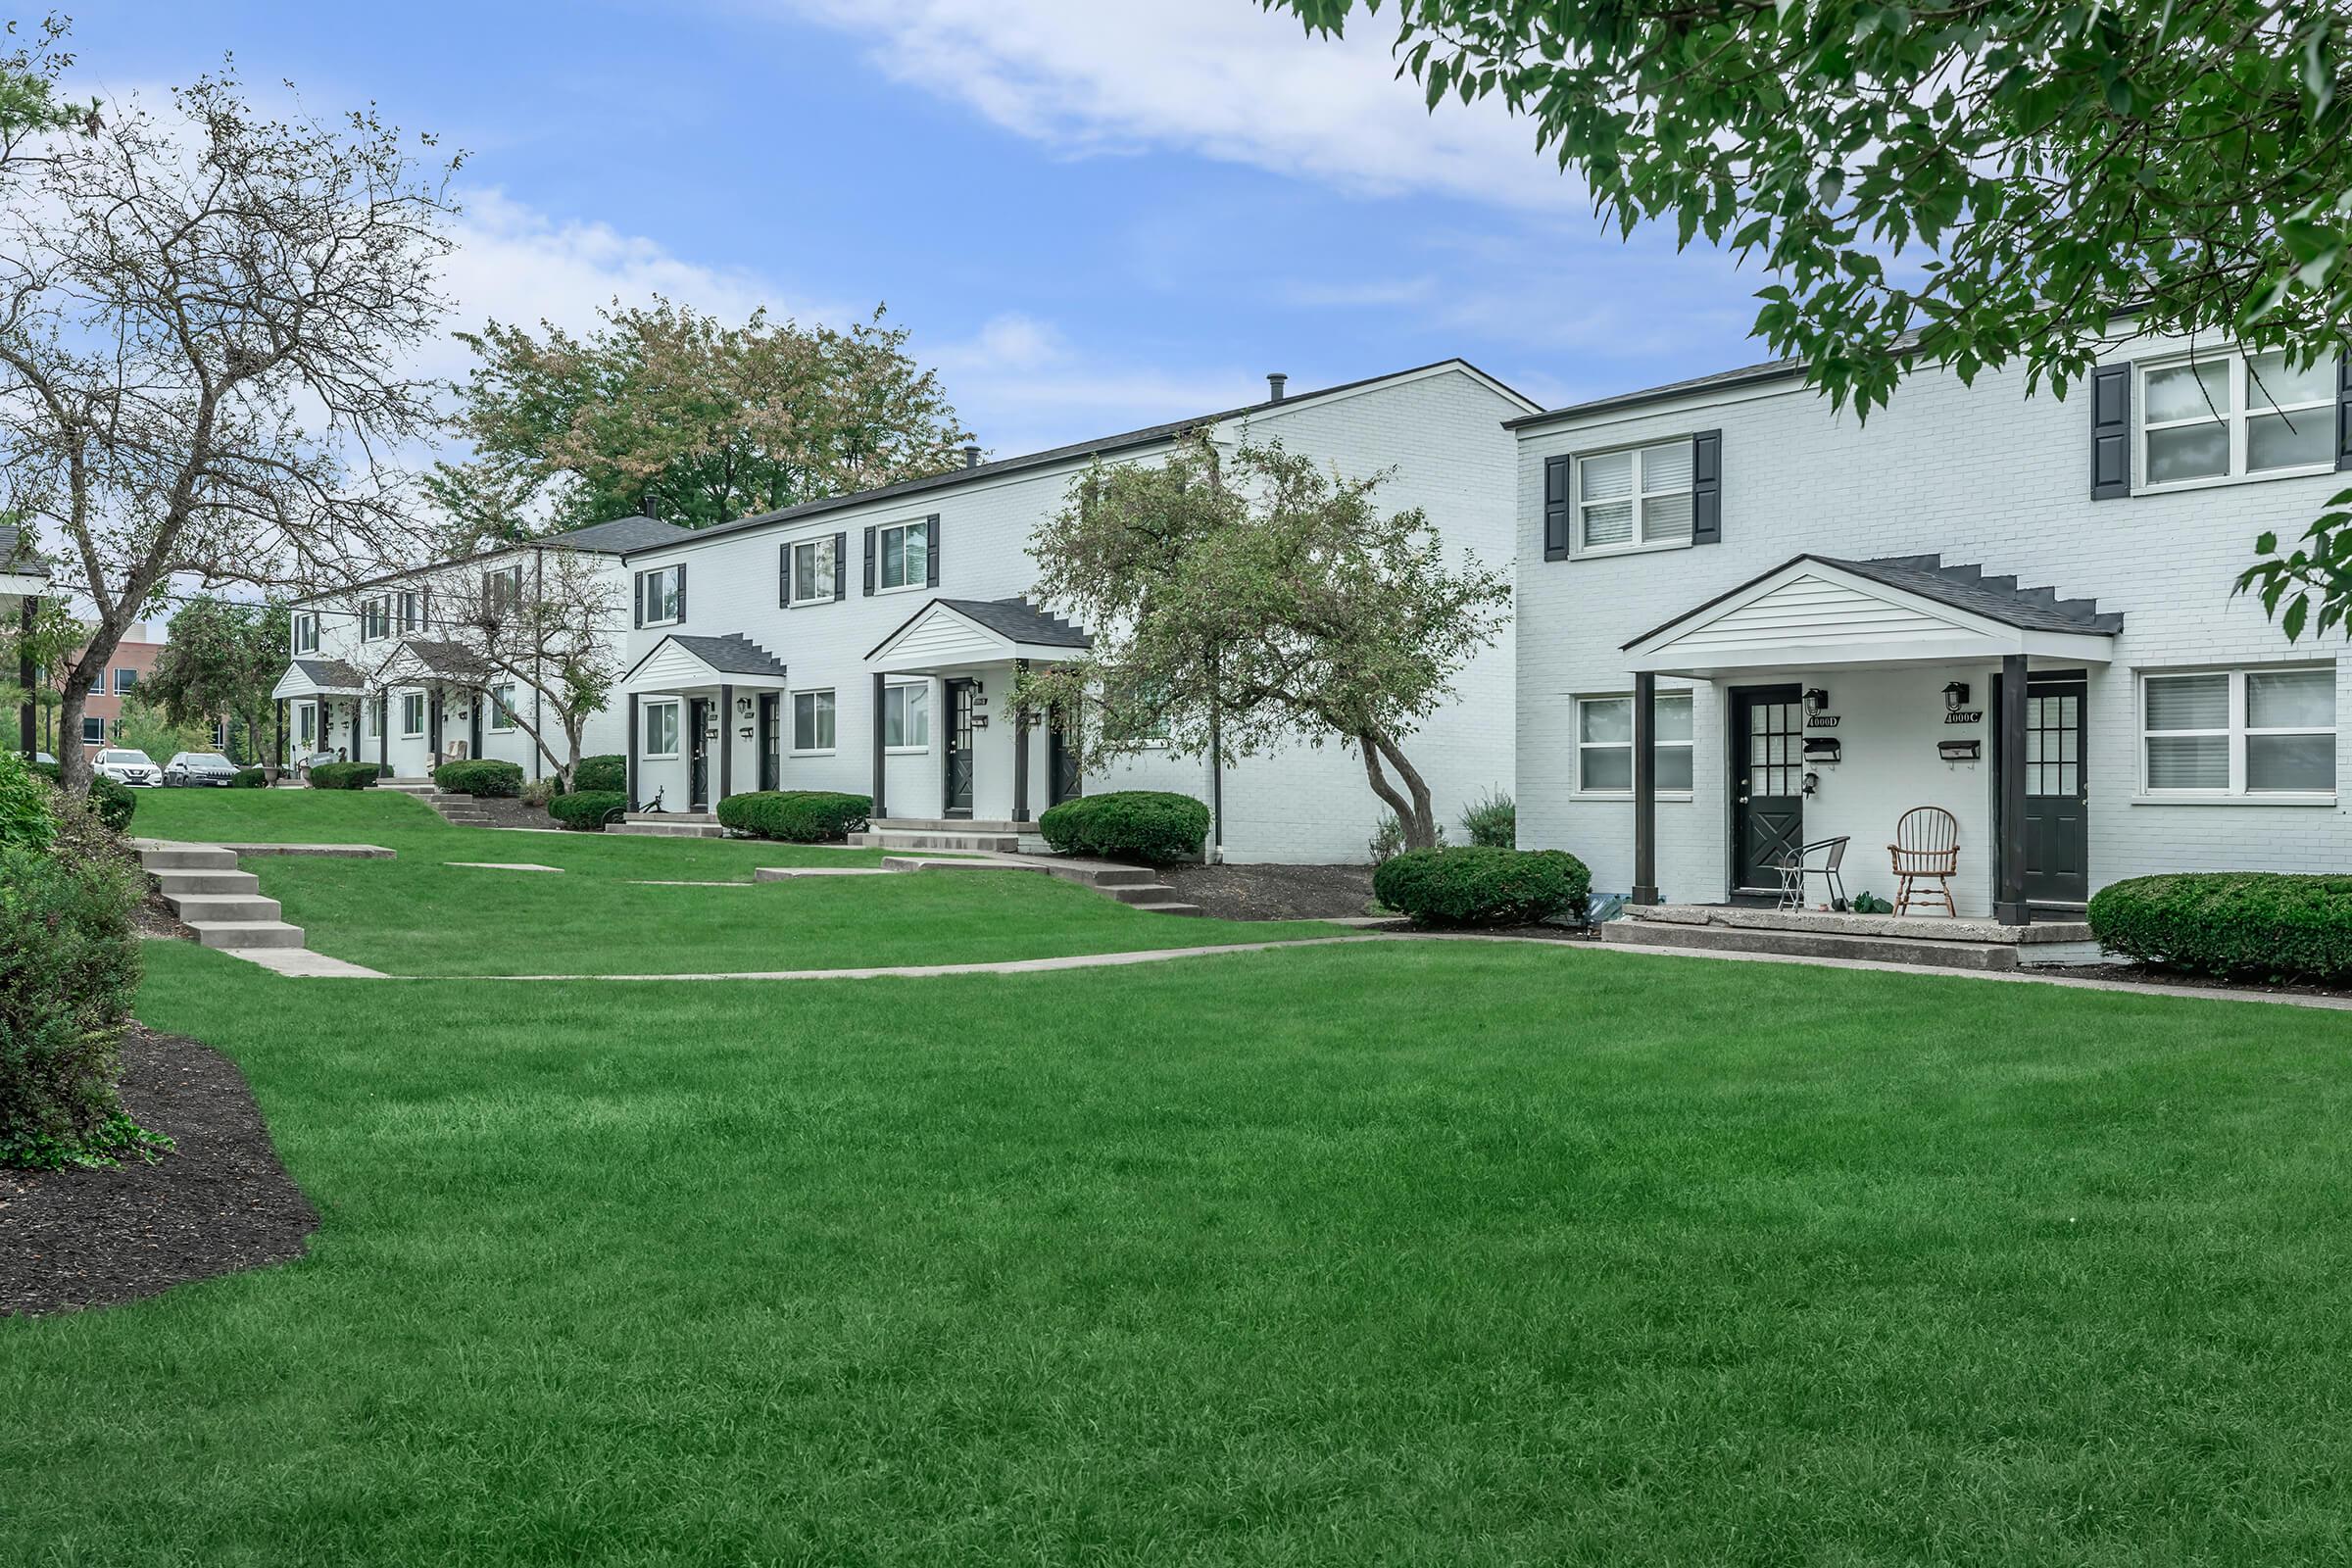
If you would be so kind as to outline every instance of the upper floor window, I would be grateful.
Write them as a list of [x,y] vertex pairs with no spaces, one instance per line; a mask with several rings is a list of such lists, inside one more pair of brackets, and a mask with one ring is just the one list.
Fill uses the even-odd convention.
[[363,602],[361,616],[361,638],[366,641],[379,640],[391,635],[391,601],[389,596],[378,596]]
[[493,616],[504,614],[520,604],[522,596],[522,567],[518,564],[484,572],[483,578],[483,594],[485,609]]
[[684,603],[685,566],[681,564],[638,572],[635,579],[637,624],[642,627],[671,624],[683,620]]
[[2139,365],[2140,471],[2144,488],[2288,471],[2332,469],[2336,453],[2336,362],[2331,358],[2295,369],[2283,350],[2251,356],[2223,352]]
[[2333,665],[2145,675],[2141,683],[2144,787],[2148,793],[2201,796],[2331,795],[2336,787],[2336,677]]
[[85,715],[82,720],[82,740],[85,745],[102,745],[107,738],[105,718],[97,715]]
[[1576,527],[1579,552],[1587,554],[1683,546],[1692,542],[1693,503],[1693,442],[1686,438],[1651,446],[1578,457],[1576,483]]
[[318,615],[312,612],[298,612],[291,617],[291,653],[298,656],[317,652],[318,645]]
[[421,622],[421,594],[416,591],[404,591],[395,596],[397,611],[397,629],[404,633],[417,630]]
[[835,536],[799,542],[790,546],[789,587],[791,604],[800,604],[836,599],[839,566]]
[[117,695],[124,695],[129,693],[136,687],[139,677],[139,672],[136,668],[122,667],[115,670],[115,688]]
[[932,523],[924,521],[880,527],[877,537],[878,589],[885,591],[898,588],[923,586],[928,582]]

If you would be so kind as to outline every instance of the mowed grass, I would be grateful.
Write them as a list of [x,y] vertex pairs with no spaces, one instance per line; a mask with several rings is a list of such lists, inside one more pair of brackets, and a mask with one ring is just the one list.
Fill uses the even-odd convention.
[[[373,843],[396,851],[394,861],[253,856],[243,862],[317,951],[401,976],[674,974],[976,962],[1338,935],[1343,929],[1315,923],[1230,922],[1141,913],[1085,889],[1029,873],[936,872],[873,877],[808,878],[752,886],[757,866],[878,866],[883,853],[744,841],[515,832],[450,825],[419,802],[389,791],[143,791],[133,831],[154,838],[241,842]],[[525,862],[562,867],[561,874],[479,869],[461,861]],[[650,885],[700,880],[724,886]]]
[[1920,977],[1485,944],[1372,944],[1045,975],[818,983],[473,985],[424,1005],[416,986],[283,980],[213,954],[150,945],[144,1018],[220,1044],[244,1065],[324,1226],[308,1260],[109,1311],[0,1328],[0,1561],[15,1563],[2096,1564],[2325,1562],[2352,1552],[2352,1195],[2342,1156],[2352,1082],[2342,1014]]

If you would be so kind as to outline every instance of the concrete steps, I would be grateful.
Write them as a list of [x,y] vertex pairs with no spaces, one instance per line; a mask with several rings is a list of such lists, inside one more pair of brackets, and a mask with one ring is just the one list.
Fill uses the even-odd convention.
[[1794,930],[1629,919],[1608,920],[1598,928],[1603,944],[1715,952],[1771,954],[1785,956],[1855,959],[1935,968],[1983,971],[2007,971],[2020,967],[2017,947],[2005,944],[1862,934],[1831,930]]
[[892,829],[870,830],[848,835],[848,843],[853,847],[910,852],[929,851],[1012,854],[1020,849],[1020,835],[1008,832]]
[[947,859],[893,855],[882,860],[884,870],[908,872],[930,870],[977,871],[1025,871],[1076,883],[1141,911],[1180,916],[1200,917],[1201,908],[1178,899],[1173,890],[1158,882],[1149,869],[1109,862],[1004,855],[986,858]]
[[713,812],[629,812],[622,822],[607,826],[605,832],[624,835],[680,838],[718,839],[726,835]]
[[278,901],[258,895],[258,878],[237,869],[235,854],[219,847],[159,844],[137,842],[143,868],[156,878],[162,898],[174,916],[192,929],[204,947],[226,950],[301,948],[304,944],[303,929],[284,921]]

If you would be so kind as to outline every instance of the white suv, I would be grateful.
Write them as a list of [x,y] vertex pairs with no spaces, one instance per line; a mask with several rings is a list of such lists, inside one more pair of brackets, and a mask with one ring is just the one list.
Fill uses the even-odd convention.
[[99,752],[93,762],[93,772],[126,786],[139,787],[161,786],[162,778],[161,769],[144,752],[129,749],[110,748]]

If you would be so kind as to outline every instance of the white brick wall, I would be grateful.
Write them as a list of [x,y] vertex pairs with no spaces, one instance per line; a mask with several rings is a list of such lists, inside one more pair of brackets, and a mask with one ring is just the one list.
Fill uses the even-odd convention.
[[[2089,395],[2027,397],[2022,372],[1986,373],[1970,389],[1943,372],[1922,371],[1865,423],[1788,381],[1528,428],[1519,443],[1519,822],[1524,846],[1568,848],[1592,864],[1596,889],[1623,891],[1632,885],[1632,805],[1576,798],[1573,694],[1631,689],[1621,644],[1804,552],[1861,558],[1932,553],[2125,613],[2111,666],[2089,672],[2090,885],[2156,871],[2197,869],[2342,870],[2352,863],[2352,828],[2339,806],[2135,804],[2140,779],[2135,672],[2189,666],[2338,659],[2343,640],[2290,646],[2253,601],[2230,596],[2263,529],[2295,536],[2346,481],[2330,473],[2094,502],[2089,499]],[[1723,430],[1723,544],[1660,553],[1548,563],[1542,558],[1544,458],[1680,436],[1710,427]],[[1719,900],[1726,889],[1728,806],[1721,691],[1702,683],[1695,694],[1694,798],[1658,807],[1659,877],[1667,899]],[[1875,753],[1848,718],[1846,753],[1817,810],[1856,836],[1852,856],[1875,870],[1912,779],[1891,790],[1865,783]],[[1984,907],[1991,872],[1983,855],[1990,766],[1943,783],[1933,761],[1921,787],[1950,794],[1964,808],[1964,905]],[[1927,704],[1952,671],[1913,672],[1919,692],[1898,677],[1844,682],[1879,705]],[[2352,660],[2338,660],[2338,782],[2352,774]],[[2143,343],[2117,352],[2117,361],[2160,351]],[[1906,735],[1885,745],[1925,749],[1925,738]],[[1885,884],[1883,870],[1848,886]]]

